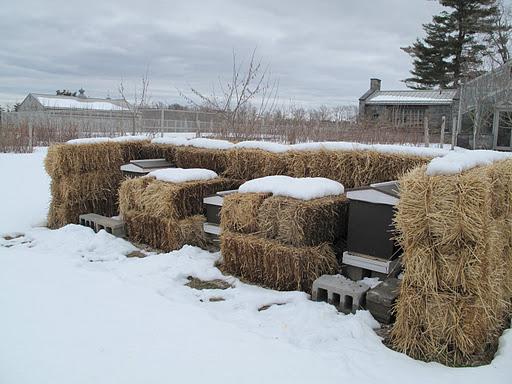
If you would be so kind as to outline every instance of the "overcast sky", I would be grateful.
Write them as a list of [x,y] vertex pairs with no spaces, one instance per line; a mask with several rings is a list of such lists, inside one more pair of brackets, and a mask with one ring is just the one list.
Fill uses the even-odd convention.
[[440,8],[437,2],[425,0],[303,0],[133,1],[50,1],[8,1],[0,9],[0,104],[21,101],[29,92],[54,93],[56,89],[85,89],[88,96],[117,97],[121,79],[131,88],[149,67],[151,100],[185,103],[176,90],[194,87],[207,92],[219,76],[226,76],[230,73],[233,48],[240,57],[247,57],[255,46],[262,61],[270,65],[273,74],[280,82],[279,99],[312,106],[354,103],[367,90],[370,77],[381,77],[385,89],[405,88],[400,81],[408,76],[411,65],[410,57],[399,49],[411,43],[422,31],[421,24],[429,21]]

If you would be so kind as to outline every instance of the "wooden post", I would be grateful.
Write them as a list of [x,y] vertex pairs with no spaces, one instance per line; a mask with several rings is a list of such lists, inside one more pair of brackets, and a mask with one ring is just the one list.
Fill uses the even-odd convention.
[[446,116],[442,116],[441,130],[440,139],[440,148],[443,148],[444,144],[445,135],[446,123]]
[[424,118],[424,143],[425,147],[429,147],[429,121],[428,116],[425,115]]
[[454,150],[458,133],[457,124],[457,117],[454,116],[453,118],[452,127],[452,133],[451,146],[451,150]]

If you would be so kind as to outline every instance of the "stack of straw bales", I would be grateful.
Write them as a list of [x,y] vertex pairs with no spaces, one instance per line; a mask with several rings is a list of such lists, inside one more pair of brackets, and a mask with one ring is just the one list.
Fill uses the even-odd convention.
[[119,201],[120,211],[126,223],[128,235],[132,240],[166,251],[176,250],[187,244],[207,248],[208,240],[203,230],[203,224],[205,220],[203,214],[203,198],[223,190],[237,189],[239,185],[239,181],[223,178],[216,178],[204,181],[192,181],[180,183],[171,183],[158,180],[153,177],[142,177],[124,180],[119,190]]
[[457,175],[443,176],[427,176],[425,166],[412,171],[400,180],[400,199],[396,221],[400,241],[404,250],[403,261],[405,272],[396,308],[397,318],[392,331],[392,343],[395,348],[415,358],[456,366],[487,362],[492,356],[499,336],[505,326],[510,315],[512,292],[512,160],[507,160],[487,166],[475,168]]
[[335,248],[344,236],[347,203],[346,196],[325,197],[307,201],[261,193],[236,193],[225,197],[221,213],[221,247],[223,258],[223,267],[226,272],[236,275],[251,282],[279,290],[301,290],[309,292],[314,280],[321,275],[337,273],[339,268],[336,256]]
[[121,165],[133,159],[161,157],[168,157],[168,152],[174,150],[151,144],[147,141],[130,141],[120,142],[109,141],[104,142],[77,144],[59,144],[50,147],[45,162],[46,171],[52,177],[51,188],[52,199],[48,216],[48,227],[57,228],[70,223],[77,223],[80,214],[91,212],[107,216],[116,215],[118,211],[117,192],[123,177],[120,169]]

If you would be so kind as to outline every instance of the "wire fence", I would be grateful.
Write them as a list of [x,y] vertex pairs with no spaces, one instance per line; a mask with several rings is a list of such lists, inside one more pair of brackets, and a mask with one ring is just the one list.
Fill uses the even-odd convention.
[[[143,134],[155,137],[171,133],[192,133],[199,137],[206,136],[227,139],[235,141],[248,140],[263,140],[290,143],[314,141],[355,141],[363,143],[404,143],[423,146],[427,143],[439,143],[442,135],[437,128],[430,131],[428,125],[424,127],[406,127],[384,119],[378,120],[322,121],[310,119],[271,118],[263,119],[251,119],[241,120],[234,123],[221,114],[202,113],[179,111],[151,110],[136,114],[118,113],[100,113],[92,111],[79,111],[59,113],[45,111],[31,112],[2,112],[0,122],[0,152],[30,152],[33,146],[47,146],[77,138],[108,137]],[[442,141],[450,144],[451,135],[448,131]]]

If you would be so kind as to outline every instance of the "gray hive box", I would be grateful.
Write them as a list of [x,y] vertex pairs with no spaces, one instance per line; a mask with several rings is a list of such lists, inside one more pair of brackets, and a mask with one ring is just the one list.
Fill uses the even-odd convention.
[[225,191],[218,192],[214,195],[203,198],[203,204],[205,209],[206,217],[206,223],[204,223],[203,228],[205,232],[212,235],[219,236],[221,231],[220,228],[220,214],[223,202],[224,196],[233,193],[237,192],[237,190],[231,190]]
[[398,182],[391,182],[374,184],[369,187],[360,188],[348,191],[347,196],[350,201],[349,206],[347,244],[347,249],[350,254],[358,256],[368,256],[379,259],[390,260],[396,257],[400,252],[399,246],[392,240],[394,227],[393,223],[394,209],[399,200],[398,191]]
[[393,278],[389,278],[371,290],[366,295],[366,309],[369,310],[374,318],[381,323],[388,324],[392,323],[394,321],[393,308],[399,293],[400,285],[400,280]]
[[155,170],[174,167],[174,165],[168,161],[163,158],[155,159],[134,160],[130,161],[130,163],[122,165],[120,168],[124,175],[132,177],[143,176]]

